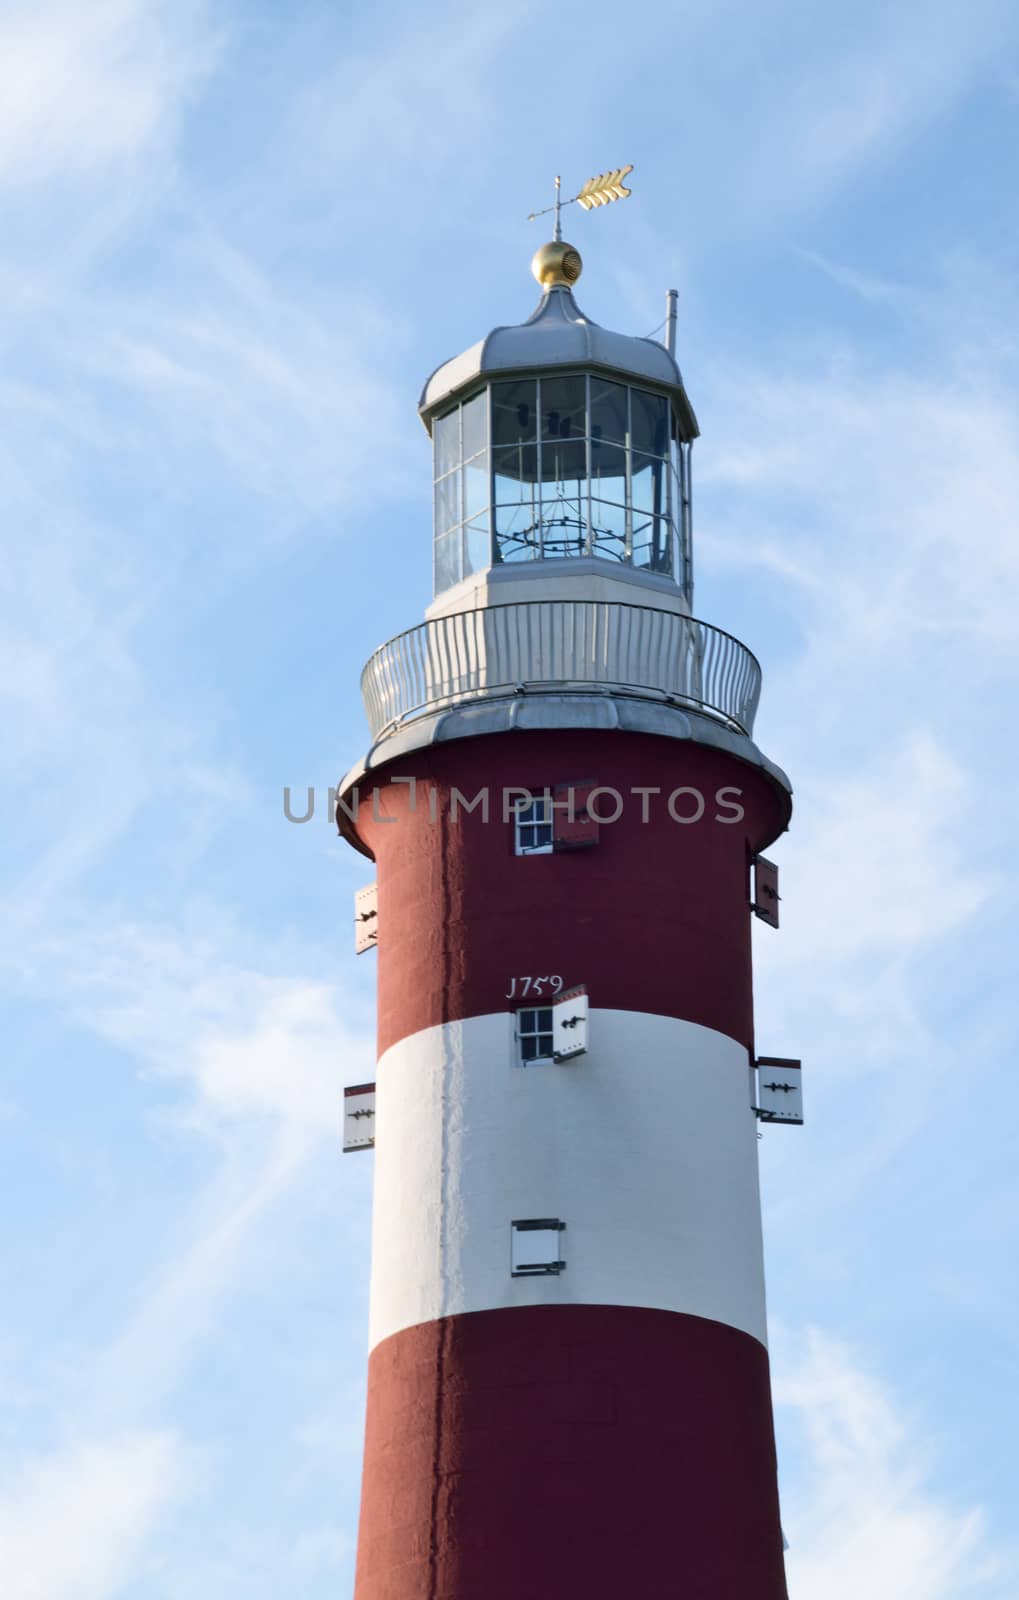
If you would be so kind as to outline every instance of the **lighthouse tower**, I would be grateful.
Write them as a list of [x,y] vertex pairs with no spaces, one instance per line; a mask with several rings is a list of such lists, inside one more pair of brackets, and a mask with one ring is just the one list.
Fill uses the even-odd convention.
[[798,1121],[795,1063],[759,1060],[752,1035],[751,913],[777,923],[774,881],[760,854],[789,822],[790,784],[751,740],[761,674],[752,653],[724,631],[692,616],[690,453],[698,426],[670,345],[602,329],[573,298],[581,256],[558,238],[533,259],[542,299],[523,324],[499,327],[430,376],[419,405],[434,448],[434,598],[423,622],[380,647],[361,680],[373,740],[367,758],[338,786],[338,826],[351,844],[376,863],[377,882],[358,896],[359,944],[378,946],[377,1083],[347,1090],[349,1148],[375,1148],[369,1379],[355,1600],[783,1600],[785,1589],[766,1335],[757,1138],[760,1119]]

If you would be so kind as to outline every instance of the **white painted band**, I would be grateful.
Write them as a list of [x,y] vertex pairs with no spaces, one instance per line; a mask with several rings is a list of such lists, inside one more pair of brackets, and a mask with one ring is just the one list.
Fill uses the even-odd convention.
[[[725,1035],[686,1021],[644,1013],[592,1009],[589,1052],[567,1063],[517,1066],[513,1013],[498,1013],[432,1027],[400,1040],[378,1062],[370,1340],[372,1347],[401,1329],[446,1315],[518,1305],[581,1303],[643,1306],[686,1312],[728,1324],[766,1342],[765,1307],[756,1130],[746,1049]],[[510,1275],[510,1222],[543,1217],[563,1220],[561,1275],[515,1278]]]

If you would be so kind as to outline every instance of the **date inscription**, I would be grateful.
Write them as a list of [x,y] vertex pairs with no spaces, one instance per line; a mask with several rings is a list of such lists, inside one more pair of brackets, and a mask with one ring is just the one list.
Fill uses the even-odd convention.
[[562,991],[564,981],[561,975],[537,976],[529,976],[510,977],[506,999],[520,999],[549,997],[558,994]]

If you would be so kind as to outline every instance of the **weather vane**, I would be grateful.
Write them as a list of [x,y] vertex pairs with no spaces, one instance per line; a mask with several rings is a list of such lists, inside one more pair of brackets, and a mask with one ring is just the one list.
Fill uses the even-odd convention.
[[630,196],[631,190],[622,182],[634,167],[630,164],[590,178],[576,195],[565,201],[561,200],[561,178],[557,175],[555,179],[555,200],[552,206],[530,214],[527,220],[533,220],[554,211],[554,239],[557,243],[562,239],[561,222],[561,208],[577,201],[586,211]]

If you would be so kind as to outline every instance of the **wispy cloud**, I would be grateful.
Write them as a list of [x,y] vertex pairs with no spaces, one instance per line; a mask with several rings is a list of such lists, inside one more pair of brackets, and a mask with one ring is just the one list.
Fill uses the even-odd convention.
[[[78,1021],[125,1050],[127,1060],[158,1076],[170,1091],[149,1130],[158,1139],[202,1140],[215,1156],[210,1176],[181,1200],[181,1223],[166,1259],[148,1264],[144,1286],[127,1320],[72,1382],[62,1381],[64,1441],[48,1452],[8,1450],[7,1484],[0,1488],[0,1567],[18,1600],[107,1600],[151,1562],[164,1515],[212,1469],[178,1438],[153,1427],[178,1382],[216,1330],[237,1284],[277,1259],[280,1227],[310,1203],[303,1190],[324,1148],[339,1155],[343,1075],[370,1076],[375,1053],[370,1031],[358,1031],[359,1011],[323,984],[224,963],[211,948],[186,948],[169,933],[120,928],[82,962],[68,945],[61,964],[58,1003],[71,1004]],[[339,1526],[316,1524],[261,1553],[256,1570],[276,1572],[282,1584],[333,1570],[350,1553],[351,1532]],[[66,1502],[74,1505],[67,1538],[46,1554],[40,1549]],[[244,1593],[245,1560],[235,1550],[221,1572]],[[166,1577],[167,1593],[188,1593],[185,1563]],[[314,1432],[299,1446],[302,1457],[324,1445]],[[78,1525],[92,1536],[87,1560],[79,1552]],[[348,1222],[364,1231],[367,1219],[358,1211]],[[355,1187],[360,1175],[343,1168]]]
[[[855,962],[907,954],[961,926],[978,908],[992,884],[966,860],[959,825],[980,803],[971,780],[949,748],[928,732],[908,734],[896,748],[804,784],[801,796],[803,816],[791,871],[789,914],[779,954],[781,961],[814,962],[853,981]],[[776,946],[762,942],[762,959],[769,962]],[[838,892],[838,915],[833,915],[833,886]]]
[[936,1460],[918,1420],[907,1415],[885,1385],[867,1371],[843,1344],[815,1331],[779,1337],[775,1389],[780,1420],[797,1455],[786,1479],[784,1522],[791,1547],[787,1559],[791,1600],[854,1600],[863,1591],[877,1600],[950,1600],[968,1594],[998,1600],[1014,1593],[1017,1570],[1014,1559],[993,1537],[981,1512],[956,1503],[933,1483]]
[[[125,1047],[143,1069],[179,1083],[188,1093],[196,1124],[208,1134],[235,1120],[261,1116],[310,1138],[335,1135],[340,1127],[336,1061],[363,1056],[370,1043],[367,1012],[340,993],[334,984],[270,973],[224,960],[223,949],[201,943],[184,945],[174,932],[128,926],[109,930],[101,943],[92,945],[86,966],[64,971],[64,989],[79,1016],[106,1037]],[[270,948],[263,942],[259,953],[267,959]]]
[[[930,8],[914,0],[888,6],[868,0],[849,15],[819,11],[805,0],[773,0],[756,6],[733,0],[729,4],[691,7],[681,18],[683,91],[677,96],[676,115],[689,137],[696,137],[699,158],[683,176],[697,230],[717,238],[749,233],[759,238],[787,225],[790,219],[833,198],[862,169],[870,175],[892,161],[986,76],[998,74],[1001,51],[1016,39],[1015,12],[1000,0],[981,0],[963,13],[949,6],[938,6],[934,28]],[[719,28],[725,29],[726,52],[718,52]],[[739,115],[726,114],[738,102]]]
[[1019,575],[1012,507],[1019,495],[1019,452],[1012,425],[1011,376],[988,330],[979,363],[968,338],[959,344],[952,315],[925,299],[908,310],[942,341],[912,358],[907,344],[897,364],[796,348],[779,371],[731,370],[716,381],[720,426],[705,449],[701,473],[700,551],[709,575],[741,597],[739,584],[755,589],[754,623],[771,618],[782,658],[773,665],[764,649],[765,687],[760,736],[789,768],[797,793],[797,822],[786,846],[786,927],[779,945],[759,940],[762,975],[778,962],[788,981],[792,963],[835,1010],[892,969],[899,985],[901,1023],[922,956],[1005,891],[1014,869],[1004,849],[1011,778],[999,763],[996,731],[1001,688],[1019,669],[1012,601]]
[[[701,588],[725,597],[715,616],[742,631],[762,654],[765,680],[759,737],[791,773],[796,793],[792,831],[775,849],[782,864],[783,930],[754,938],[758,1049],[805,1059],[808,1125],[802,1145],[764,1139],[771,1252],[783,1271],[794,1261],[782,1242],[791,1228],[815,1286],[850,1268],[830,1250],[834,1227],[853,1261],[864,1258],[877,1206],[909,1208],[896,1178],[927,1151],[952,1144],[946,1097],[961,1073],[978,1082],[1000,1048],[980,1042],[973,1024],[974,971],[999,941],[998,917],[1019,888],[1009,840],[1016,778],[1001,742],[1001,718],[1018,666],[1012,601],[1019,575],[1012,506],[1019,491],[1019,452],[1014,435],[1014,375],[991,318],[969,316],[960,335],[960,280],[949,274],[939,294],[904,291],[881,307],[903,334],[893,348],[825,348],[796,338],[773,360],[714,373],[708,395],[712,412],[699,465],[698,551],[706,574]],[[994,305],[1015,299],[998,280]]]
[[370,210],[377,206],[379,194],[401,189],[409,206],[429,205],[440,195],[448,195],[449,168],[461,177],[465,168],[477,167],[481,145],[500,121],[500,108],[491,92],[491,77],[501,51],[531,26],[546,27],[553,19],[537,10],[532,0],[510,10],[474,7],[456,0],[421,13],[404,13],[399,22],[368,50],[351,53],[345,39],[336,37],[334,57],[298,98],[291,115],[285,156],[294,181],[326,187],[337,205],[360,207],[366,186],[371,192]]
[[331,985],[227,963],[213,946],[185,945],[171,932],[119,926],[91,944],[86,962],[75,960],[73,940],[60,959],[62,995],[79,1022],[119,1045],[140,1072],[158,1077],[172,1093],[158,1112],[161,1127],[208,1141],[222,1159],[208,1185],[196,1197],[177,1252],[156,1273],[137,1312],[104,1359],[97,1390],[119,1409],[127,1398],[138,1408],[151,1404],[197,1338],[207,1332],[260,1225],[299,1180],[325,1143],[338,1152],[342,1133],[342,1082],[372,1076],[375,1040],[364,1007]]
[[114,162],[137,162],[153,142],[164,137],[185,93],[207,72],[216,54],[211,36],[202,25],[206,9],[203,0],[189,0],[173,5],[145,0],[98,0],[85,7],[68,0],[14,1],[0,18],[0,58],[4,93],[0,102],[0,184],[23,188],[55,176],[89,177]]
[[[170,490],[184,458],[229,473],[236,489],[263,503],[287,508],[290,523],[342,504],[345,515],[398,493],[405,480],[391,443],[399,434],[396,392],[386,373],[401,326],[363,289],[324,297],[315,311],[275,284],[258,263],[205,224],[196,223],[172,249],[172,271],[156,263],[146,291],[105,300],[92,296],[68,305],[45,334],[50,348],[58,343],[76,384],[107,389],[109,401],[130,411],[131,425],[124,441],[136,461],[145,452],[152,475]],[[238,540],[242,530],[223,529],[224,540]],[[246,537],[257,537],[258,524],[251,522]],[[408,407],[399,424],[414,421]]]
[[110,1600],[133,1575],[140,1552],[173,1507],[196,1487],[196,1458],[171,1432],[131,1432],[99,1441],[73,1440],[49,1454],[31,1454],[15,1463],[4,1462],[0,1482],[0,1572],[8,1600]]
[[[725,433],[705,451],[703,490],[716,493],[702,543],[709,555],[717,546],[711,524],[720,513],[731,528],[736,517],[724,505],[724,493],[746,527],[746,497],[753,496],[756,538],[729,534],[723,558],[775,569],[785,579],[802,574],[809,580],[808,599],[825,627],[824,648],[854,651],[857,680],[887,666],[879,652],[898,649],[894,665],[902,675],[918,665],[926,671],[932,649],[950,637],[979,633],[985,654],[991,644],[1010,654],[1015,638],[1007,599],[1019,568],[1011,511],[1019,485],[1019,452],[1012,429],[1010,396],[986,366],[978,373],[950,366],[936,378],[885,368],[881,373],[845,353],[808,377],[797,358],[783,374],[732,374],[720,403]],[[904,645],[927,649],[923,659],[905,657]],[[966,664],[979,671],[978,657]]]

